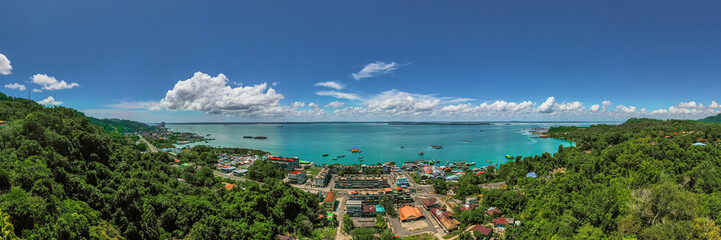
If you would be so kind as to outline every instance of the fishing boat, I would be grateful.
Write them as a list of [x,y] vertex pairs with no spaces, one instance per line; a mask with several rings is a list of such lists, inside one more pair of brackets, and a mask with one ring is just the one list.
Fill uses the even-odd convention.
[[431,145],[432,148],[437,149],[441,149],[444,148],[440,145]]
[[353,153],[359,153],[362,151],[358,150],[349,150]]
[[324,154],[321,156],[325,157],[329,156],[329,154]]
[[258,136],[254,137],[254,139],[267,139],[267,137],[263,136]]
[[357,159],[363,159],[363,156],[362,156]]
[[424,154],[424,152],[420,152],[417,154],[423,156]]
[[509,159],[513,159],[513,156],[509,155],[505,155],[506,158]]
[[490,160],[485,161],[488,163],[492,163],[492,161]]
[[400,148],[404,148],[404,146],[400,146]]
[[549,135],[541,135],[538,137],[543,138],[549,138]]
[[243,138],[250,139],[254,138],[252,137],[254,136],[243,136]]
[[337,158],[332,158],[332,160],[337,160]]
[[336,156],[339,158],[345,157],[345,155],[338,155],[340,156]]

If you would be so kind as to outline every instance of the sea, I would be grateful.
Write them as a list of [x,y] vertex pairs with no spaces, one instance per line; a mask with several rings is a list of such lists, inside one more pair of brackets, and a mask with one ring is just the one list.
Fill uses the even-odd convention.
[[[539,155],[545,152],[556,153],[560,146],[574,146],[575,143],[559,139],[543,138],[534,138],[529,129],[536,128],[547,128],[553,126],[587,126],[594,123],[570,123],[555,122],[551,123],[495,123],[491,125],[401,125],[385,123],[334,123],[288,124],[279,123],[267,124],[174,124],[166,123],[166,127],[173,131],[190,132],[213,139],[206,142],[199,142],[177,146],[206,145],[216,147],[231,147],[259,149],[284,157],[295,157],[318,164],[372,164],[388,162],[402,163],[415,160],[436,160],[444,164],[458,161],[475,162],[477,167],[491,165],[491,163],[502,164],[508,161],[505,156],[530,156]],[[247,139],[242,136],[264,136],[268,139]],[[442,149],[434,149],[431,145],[441,145]],[[361,153],[352,153],[351,150],[359,150]]]

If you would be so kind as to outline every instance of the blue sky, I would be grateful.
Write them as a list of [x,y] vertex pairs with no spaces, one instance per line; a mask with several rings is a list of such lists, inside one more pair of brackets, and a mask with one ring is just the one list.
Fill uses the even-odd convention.
[[[448,3],[425,1],[374,1],[354,2],[332,1],[128,1],[106,2],[72,1],[7,1],[0,3],[0,82],[7,95],[27,97],[29,91],[33,100],[76,108],[92,116],[128,118],[145,122],[168,121],[389,120],[621,120],[635,116],[663,118],[698,118],[718,113],[721,67],[721,1],[556,1],[468,1]],[[337,89],[316,85],[322,82],[334,82]]]

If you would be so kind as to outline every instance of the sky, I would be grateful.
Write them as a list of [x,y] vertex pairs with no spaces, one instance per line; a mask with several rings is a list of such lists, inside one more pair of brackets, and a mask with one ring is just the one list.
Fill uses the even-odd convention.
[[153,122],[312,121],[563,121],[567,120],[590,121],[623,120],[633,117],[696,119],[720,113],[721,66],[721,1],[708,1],[366,1],[37,1],[0,1],[0,90],[7,95],[32,99],[47,106],[58,105],[75,108],[90,116]]

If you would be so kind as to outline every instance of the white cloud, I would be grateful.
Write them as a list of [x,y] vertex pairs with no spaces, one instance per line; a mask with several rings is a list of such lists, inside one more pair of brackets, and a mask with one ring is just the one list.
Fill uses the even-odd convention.
[[390,73],[398,68],[400,65],[394,62],[387,63],[380,61],[376,61],[368,64],[362,69],[357,73],[351,73],[352,77],[356,80],[360,80],[360,79],[373,77]]
[[115,109],[147,109],[157,105],[158,103],[159,102],[151,101],[121,101],[121,102],[113,104],[108,104],[104,106]]
[[466,98],[443,98],[445,99],[449,99],[445,102],[452,103],[457,103],[464,102],[473,101],[476,99]]
[[190,79],[179,81],[173,87],[153,110],[164,109],[172,110],[199,111],[212,114],[219,114],[236,115],[250,117],[265,117],[278,116],[282,115],[288,111],[291,107],[285,107],[280,105],[280,101],[284,96],[278,93],[266,83],[243,87],[241,86],[234,88],[228,85],[228,78],[223,74],[218,74],[215,78],[209,75],[201,72],[196,72]]
[[50,96],[45,99],[37,102],[38,104],[47,105],[59,105],[63,103],[62,101],[57,101],[51,96]]
[[36,74],[31,77],[33,83],[40,85],[42,88],[42,90],[52,90],[71,89],[71,88],[79,86],[79,84],[75,83],[68,83],[63,80],[59,81],[54,78],[54,77],[46,75],[47,74]]
[[11,74],[12,67],[10,63],[11,63],[9,59],[3,54],[0,53],[0,74],[5,75],[7,75]]
[[337,101],[333,101],[328,104],[324,106],[326,107],[339,108],[344,106],[347,104],[344,102]]
[[320,108],[320,106],[312,102],[308,104],[308,106],[314,109],[316,109]]
[[337,82],[332,81],[328,81],[326,82],[319,82],[315,84],[314,85],[314,86],[318,86],[332,88],[337,90],[341,90],[345,87],[344,86]]
[[590,111],[595,112],[596,112],[600,110],[600,106],[599,104],[596,104],[592,105],[589,109]]
[[555,97],[548,97],[547,100],[538,107],[538,111],[542,113],[551,113],[553,112],[553,108],[555,101]]
[[42,90],[40,89],[34,89],[31,91],[38,93],[42,92]]
[[303,102],[293,102],[291,106],[295,108],[301,107],[305,106],[305,103]]
[[441,105],[441,99],[429,95],[415,94],[394,90],[390,90],[377,95],[365,102],[365,105],[369,112],[388,114],[417,114],[421,112],[426,112],[438,107]]
[[361,100],[361,97],[356,94],[351,93],[347,93],[335,91],[318,91],[317,93],[316,91],[316,95],[323,96],[329,96],[341,99],[356,100]]
[[682,102],[678,105],[675,107],[682,108],[703,108],[703,106],[702,104],[698,104],[694,101],[689,101],[691,102]]
[[721,108],[721,107],[716,101],[712,101],[712,102],[709,106],[709,108],[715,109],[720,108]]
[[635,106],[631,106],[627,107],[623,105],[618,105],[616,109],[616,111],[623,113],[632,113],[636,112],[636,108]]
[[7,88],[12,89],[16,89],[22,91],[26,90],[26,87],[24,85],[16,83],[12,83],[14,84],[9,84],[3,85]]
[[639,113],[644,114],[648,114],[648,112],[646,108],[641,108],[639,112]]
[[668,114],[668,110],[664,109],[657,109],[659,110],[654,110],[650,113],[653,114]]

